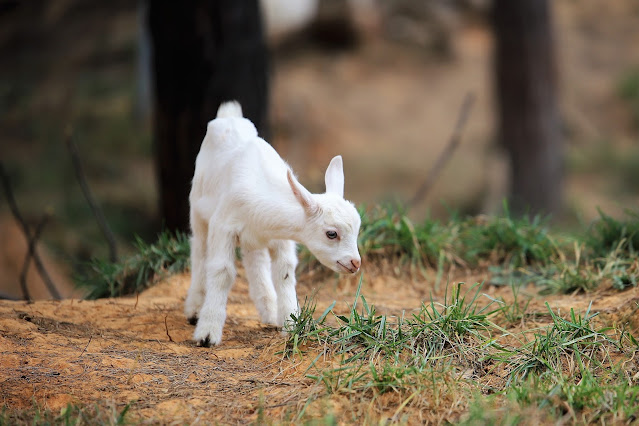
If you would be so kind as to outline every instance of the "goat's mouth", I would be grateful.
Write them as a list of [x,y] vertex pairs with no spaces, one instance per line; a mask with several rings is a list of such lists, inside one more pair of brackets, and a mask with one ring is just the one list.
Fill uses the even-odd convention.
[[346,271],[347,271],[352,274],[356,272],[356,270],[354,270],[341,263],[340,261],[337,261],[337,265],[338,264]]

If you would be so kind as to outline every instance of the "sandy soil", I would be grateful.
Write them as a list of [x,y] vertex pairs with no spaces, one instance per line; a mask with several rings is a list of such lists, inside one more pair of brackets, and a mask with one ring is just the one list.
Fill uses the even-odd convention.
[[[488,22],[463,19],[450,36],[452,55],[444,57],[422,46],[392,41],[381,32],[363,33],[360,45],[352,50],[325,51],[312,44],[292,51],[273,49],[271,103],[272,143],[311,190],[323,192],[323,173],[331,157],[340,153],[345,158],[346,196],[358,204],[372,205],[389,199],[410,200],[448,142],[465,94],[472,91],[477,98],[459,146],[424,202],[407,212],[413,220],[421,220],[425,214],[440,218],[449,218],[449,208],[463,214],[500,213],[507,186],[508,162],[495,143],[492,62],[493,40]],[[68,126],[84,117],[100,121],[107,116],[115,126],[134,111],[135,93],[122,87],[135,87],[135,71],[136,3],[123,2],[110,6],[81,8],[82,20],[69,11],[76,2],[65,0],[48,4],[34,26],[29,14],[17,16],[0,30],[0,52],[15,59],[0,75],[10,87],[16,79],[15,97],[0,124],[6,124],[0,155],[12,169],[15,194],[25,218],[36,224],[45,209],[52,208],[56,214],[41,239],[58,262],[106,255],[100,232],[92,215],[82,214],[85,204],[63,150],[52,148]],[[565,203],[570,226],[598,218],[597,207],[614,217],[623,217],[624,208],[639,206],[639,192],[625,189],[622,161],[598,160],[600,150],[636,162],[637,128],[628,105],[620,99],[617,88],[623,75],[639,67],[639,14],[635,0],[608,0],[604,9],[598,0],[553,1],[561,106],[567,155]],[[124,250],[129,250],[133,233],[152,240],[159,227],[155,176],[151,156],[140,157],[145,148],[125,159],[115,147],[110,153],[118,156],[106,168],[101,154],[92,154],[91,138],[78,146],[85,155],[85,169],[96,174],[87,180],[101,206],[118,206],[105,212]],[[0,249],[1,293],[17,295],[16,272],[21,269],[22,255],[8,257]],[[79,83],[86,81],[111,87],[101,97]],[[45,137],[37,135],[45,117],[55,121]],[[30,165],[34,158],[44,163],[43,176],[33,173]],[[130,130],[108,143],[132,144]],[[39,185],[51,175],[52,187]],[[581,159],[591,166],[571,167]],[[0,213],[9,214],[5,205],[0,202]],[[0,236],[2,245],[12,239]]]
[[[0,301],[0,402],[10,410],[26,410],[36,406],[57,412],[68,404],[108,404],[121,410],[127,403],[133,403],[128,418],[164,423],[205,422],[243,423],[263,418],[283,421],[300,411],[309,397],[324,393],[324,387],[305,377],[306,370],[317,355],[308,352],[303,358],[290,359],[283,356],[285,337],[277,330],[259,323],[257,313],[248,297],[248,288],[241,274],[230,296],[223,344],[213,348],[199,348],[191,340],[192,328],[182,314],[183,301],[189,282],[188,274],[170,277],[136,297],[90,301],[75,300],[26,302]],[[601,312],[607,321],[626,322],[635,330],[639,329],[639,321],[634,314],[639,296],[639,289],[635,288],[624,292],[605,290],[595,294],[549,297],[534,296],[534,289],[519,296],[533,296],[529,312],[545,312],[544,301],[548,300],[552,308],[567,312],[572,308],[583,314],[592,300],[594,312]],[[433,290],[436,299],[441,301],[443,289],[434,291],[431,279],[414,280],[389,274],[367,274],[362,291],[381,313],[398,315],[404,312],[409,315]],[[299,300],[315,294],[318,315],[333,301],[337,301],[336,312],[346,311],[354,295],[359,277],[323,278],[300,276]],[[308,416],[322,416],[328,411],[339,416],[348,406],[348,398],[334,395],[308,406]],[[494,297],[512,298],[510,289],[488,285],[482,290]],[[465,281],[469,284],[487,278],[483,274],[465,275],[461,274],[450,281]],[[382,410],[375,408],[366,415],[379,419],[385,416]]]

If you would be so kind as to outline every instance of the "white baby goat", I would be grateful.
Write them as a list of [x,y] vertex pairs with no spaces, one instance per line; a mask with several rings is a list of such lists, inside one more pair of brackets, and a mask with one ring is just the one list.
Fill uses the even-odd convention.
[[353,204],[343,199],[344,181],[342,158],[337,155],[330,163],[325,174],[326,194],[312,194],[297,181],[290,168],[269,144],[259,137],[253,123],[243,117],[240,103],[228,101],[220,106],[216,118],[210,122],[197,159],[190,197],[191,249],[192,280],[185,302],[185,313],[191,324],[196,324],[194,339],[201,347],[220,343],[226,315],[226,301],[236,275],[234,264],[235,247],[239,243],[249,284],[249,294],[256,306],[262,322],[281,326],[298,310],[295,273],[297,262],[295,242],[303,244],[326,266],[340,273],[356,273],[360,267],[361,260],[358,250],[357,241],[361,220]]

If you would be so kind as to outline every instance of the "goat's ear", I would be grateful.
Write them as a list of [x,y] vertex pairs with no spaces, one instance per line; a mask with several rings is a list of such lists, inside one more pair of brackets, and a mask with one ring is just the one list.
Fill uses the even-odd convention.
[[332,159],[326,171],[325,178],[326,192],[336,194],[343,198],[344,192],[344,183],[343,164],[342,157],[338,155]]
[[304,209],[308,215],[313,215],[317,210],[317,205],[310,192],[300,184],[297,180],[293,175],[291,170],[289,168],[287,171],[287,176],[288,182],[291,188],[293,193]]

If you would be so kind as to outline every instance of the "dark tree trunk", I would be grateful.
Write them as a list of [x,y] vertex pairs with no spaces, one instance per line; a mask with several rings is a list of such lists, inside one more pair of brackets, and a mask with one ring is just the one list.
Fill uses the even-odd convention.
[[217,0],[213,1],[195,0],[180,2],[165,0],[149,0],[149,25],[153,47],[154,113],[153,134],[159,185],[161,215],[166,229],[187,231],[189,227],[189,207],[188,200],[196,157],[205,134],[207,122],[213,119],[221,102],[236,99],[242,104],[244,115],[253,121],[261,135],[267,136],[267,105],[268,101],[267,54],[258,1]]
[[553,46],[551,15],[548,0],[494,0],[494,25],[496,40],[495,67],[499,140],[508,153],[511,161],[511,184],[510,205],[515,213],[558,213],[561,208],[563,168],[563,153],[556,96],[556,70]]

